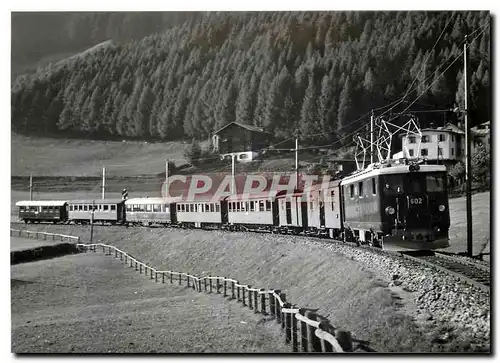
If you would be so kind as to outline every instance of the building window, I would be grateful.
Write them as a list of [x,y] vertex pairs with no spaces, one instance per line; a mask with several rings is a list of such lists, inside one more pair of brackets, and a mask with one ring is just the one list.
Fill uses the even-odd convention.
[[412,157],[414,156],[414,150],[413,149],[409,149],[409,156]]
[[451,148],[451,155],[454,156],[454,148]]
[[444,134],[439,134],[439,141],[445,141],[446,139],[446,135]]
[[411,144],[415,144],[416,142],[416,138],[414,136],[410,136],[412,137],[409,137],[409,143]]
[[454,140],[454,136],[452,133],[451,140],[452,142],[456,141]]
[[422,138],[422,143],[429,143],[430,141],[430,136],[428,135],[423,135]]
[[422,149],[421,150],[421,156],[428,156],[428,149],[424,149],[426,148]]
[[442,152],[442,148],[438,147],[438,156],[442,156],[443,155]]

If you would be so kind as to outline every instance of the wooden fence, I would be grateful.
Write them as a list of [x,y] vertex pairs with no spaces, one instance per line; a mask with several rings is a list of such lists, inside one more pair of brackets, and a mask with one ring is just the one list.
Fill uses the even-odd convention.
[[236,280],[219,276],[207,276],[199,277],[191,274],[166,270],[162,271],[153,268],[113,246],[99,243],[95,244],[76,244],[82,250],[96,252],[100,250],[108,255],[113,255],[131,268],[146,276],[149,274],[151,280],[163,283],[168,282],[189,287],[198,292],[215,293],[237,300],[254,312],[272,316],[281,327],[285,334],[286,342],[292,344],[293,352],[331,352],[340,353],[353,351],[353,340],[350,333],[333,327],[328,320],[317,314],[316,310],[300,308],[286,301],[286,294],[279,290],[269,290],[253,288],[249,285],[242,284]]
[[10,236],[22,237],[33,238],[37,239],[46,240],[61,241],[74,242],[78,243],[80,241],[80,237],[74,236],[59,234],[44,232],[30,231],[22,230],[10,229]]

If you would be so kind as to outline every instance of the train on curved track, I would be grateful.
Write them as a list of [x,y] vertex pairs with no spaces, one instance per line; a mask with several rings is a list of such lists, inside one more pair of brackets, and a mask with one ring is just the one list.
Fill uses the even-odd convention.
[[19,218],[26,223],[36,223],[45,222],[67,224],[84,224],[95,223],[117,225],[159,225],[198,228],[217,228],[231,230],[246,230],[298,234],[323,237],[372,245],[388,249],[432,250],[449,246],[448,234],[450,222],[447,187],[446,167],[442,165],[429,165],[403,160],[372,164],[364,170],[355,172],[341,179],[331,181],[326,184],[319,184],[291,193],[286,191],[226,196],[220,198],[184,200],[173,198],[142,198],[93,200],[23,201],[15,203],[19,208]]

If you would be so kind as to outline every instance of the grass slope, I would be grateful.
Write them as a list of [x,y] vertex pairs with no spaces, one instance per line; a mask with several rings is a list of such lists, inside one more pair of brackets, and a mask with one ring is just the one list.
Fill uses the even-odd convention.
[[220,295],[199,294],[188,288],[168,284],[154,283],[109,257],[98,254],[84,254],[19,265],[11,267],[12,352],[19,353],[201,353],[223,352],[252,353],[290,353],[290,347],[286,345],[277,325],[273,322],[267,322],[257,315],[233,301],[224,300]]

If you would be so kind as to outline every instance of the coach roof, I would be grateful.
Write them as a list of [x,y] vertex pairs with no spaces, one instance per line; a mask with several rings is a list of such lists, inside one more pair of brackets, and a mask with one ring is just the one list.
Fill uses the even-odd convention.
[[179,199],[174,198],[170,198],[150,197],[146,197],[144,198],[135,198],[127,199],[125,202],[126,205],[137,204],[168,204],[173,203]]
[[68,204],[91,204],[93,203],[97,205],[100,204],[119,204],[124,202],[124,200],[116,198],[112,199],[97,199],[91,200],[93,199],[85,200],[72,200],[68,201]]
[[49,200],[45,201],[41,200],[38,200],[34,201],[18,201],[15,206],[31,206],[35,207],[40,206],[54,206],[59,207],[63,206],[68,202],[64,201],[57,201]]

